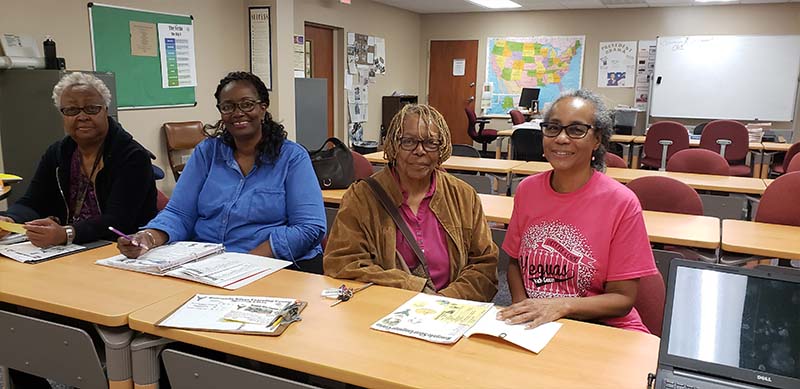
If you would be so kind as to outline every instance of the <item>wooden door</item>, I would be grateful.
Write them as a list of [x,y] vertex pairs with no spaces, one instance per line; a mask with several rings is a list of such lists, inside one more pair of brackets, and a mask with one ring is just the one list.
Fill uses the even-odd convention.
[[[451,133],[453,144],[465,144],[472,145],[473,143],[467,132],[467,118],[464,110],[467,105],[474,107],[476,96],[476,85],[478,40],[466,40],[464,41],[431,41],[430,46],[428,102],[443,114]],[[458,69],[464,60],[463,75],[454,75],[454,63]]]
[[314,78],[320,78],[327,79],[328,123],[328,137],[332,137],[334,133],[334,87],[333,54],[333,29],[321,26],[305,24],[305,39],[311,42],[312,61],[311,65],[312,69],[311,76]]

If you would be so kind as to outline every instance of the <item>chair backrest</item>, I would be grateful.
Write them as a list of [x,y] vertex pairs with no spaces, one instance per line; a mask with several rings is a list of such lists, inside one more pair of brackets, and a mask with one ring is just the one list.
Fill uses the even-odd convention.
[[475,128],[477,121],[477,116],[473,108],[469,106],[465,106],[465,112],[467,116],[468,120],[468,124],[467,131],[469,135],[473,139],[478,136],[478,132]]
[[169,163],[175,179],[177,181],[181,172],[185,165],[183,158],[191,153],[191,150],[205,138],[205,134],[203,128],[203,123],[199,121],[190,121],[186,122],[168,122],[163,124],[162,128],[165,134]]
[[492,177],[484,175],[477,175],[467,174],[455,172],[450,172],[448,173],[464,181],[475,189],[478,193],[487,194],[496,194],[493,190],[493,186]]
[[481,158],[480,152],[471,145],[457,144],[452,144],[452,155],[455,156],[472,157],[477,158]]
[[660,274],[656,274],[640,278],[639,281],[637,297],[634,306],[638,312],[643,323],[653,335],[661,336],[662,329],[663,315],[665,304],[665,285],[664,280]]
[[763,194],[754,221],[767,223],[800,226],[800,201],[797,200],[800,195],[800,172],[790,172],[779,177],[767,187]]
[[643,148],[644,153],[647,158],[660,159],[662,155],[663,146],[659,142],[663,140],[669,140],[673,142],[667,149],[667,161],[677,152],[689,148],[689,140],[688,131],[684,125],[680,123],[672,121],[661,121],[655,123],[648,129]]
[[666,168],[668,171],[703,174],[720,175],[730,175],[730,169],[728,161],[719,154],[709,150],[698,148],[691,148],[677,152],[668,160]]
[[742,124],[736,121],[730,120],[716,120],[708,123],[703,130],[700,141],[700,147],[720,154],[721,145],[716,142],[720,139],[730,140],[732,144],[726,145],[724,158],[730,162],[737,161],[741,161],[745,159],[749,150],[749,137],[747,128]]
[[606,166],[616,168],[629,168],[625,160],[615,154],[606,151],[605,158]]
[[511,137],[512,153],[512,160],[531,161],[546,161],[543,155],[543,135],[540,130],[526,129],[519,129],[514,131]]
[[354,170],[354,179],[365,179],[370,177],[373,173],[373,168],[371,163],[361,154],[351,150],[353,160]]
[[693,215],[703,215],[703,207],[702,200],[694,189],[682,182],[672,178],[661,176],[645,176],[633,180],[627,184],[628,188],[632,190],[639,199],[643,210],[678,213]]
[[794,156],[791,160],[786,168],[785,172],[787,173],[800,171],[800,157],[799,157]]
[[783,164],[784,172],[789,172],[789,166],[794,156],[800,152],[800,142],[796,142],[788,149],[784,157]]
[[525,122],[525,118],[523,114],[518,110],[511,110],[509,112],[511,119],[513,125],[516,125],[521,124]]

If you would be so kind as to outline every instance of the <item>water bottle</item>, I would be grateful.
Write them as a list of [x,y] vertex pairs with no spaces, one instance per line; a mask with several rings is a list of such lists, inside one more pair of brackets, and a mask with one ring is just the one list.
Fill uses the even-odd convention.
[[56,55],[56,43],[48,35],[43,43],[44,54],[45,58],[45,69],[58,69],[58,65]]

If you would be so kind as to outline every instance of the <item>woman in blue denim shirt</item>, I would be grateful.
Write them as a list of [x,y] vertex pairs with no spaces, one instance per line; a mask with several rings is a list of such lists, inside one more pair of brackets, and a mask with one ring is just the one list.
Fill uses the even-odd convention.
[[244,72],[232,72],[222,79],[215,93],[221,118],[208,138],[197,146],[183,171],[167,207],[132,238],[139,246],[124,238],[117,240],[120,251],[128,257],[135,258],[152,248],[170,242],[185,240],[223,243],[227,251],[244,252],[292,261],[299,270],[322,274],[322,252],[320,244],[327,228],[321,192],[307,151],[301,146],[287,139],[282,125],[274,121],[268,111],[269,99],[267,88],[257,76]]

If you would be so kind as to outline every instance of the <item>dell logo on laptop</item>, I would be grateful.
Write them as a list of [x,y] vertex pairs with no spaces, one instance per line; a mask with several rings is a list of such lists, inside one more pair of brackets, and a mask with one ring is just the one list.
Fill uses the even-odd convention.
[[772,382],[772,378],[771,377],[757,374],[756,377],[759,380],[767,382]]

